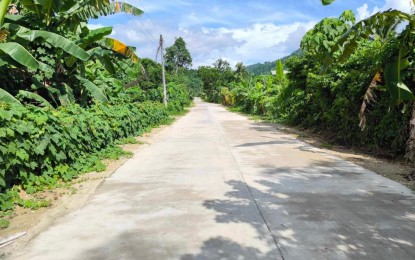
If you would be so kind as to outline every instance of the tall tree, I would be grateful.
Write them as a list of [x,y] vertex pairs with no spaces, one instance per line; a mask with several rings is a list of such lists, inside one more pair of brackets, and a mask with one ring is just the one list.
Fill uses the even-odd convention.
[[192,65],[192,59],[191,55],[186,46],[187,45],[185,41],[184,41],[182,37],[179,37],[171,47],[166,48],[166,52],[165,57],[166,63],[169,69],[173,70],[174,69],[176,75],[177,73],[179,68],[187,68]]
[[247,77],[249,74],[246,67],[242,62],[238,62],[235,66],[235,77],[240,80],[241,80]]
[[230,63],[226,60],[222,59],[218,59],[213,65],[215,68],[222,72],[226,71],[230,71],[231,69]]

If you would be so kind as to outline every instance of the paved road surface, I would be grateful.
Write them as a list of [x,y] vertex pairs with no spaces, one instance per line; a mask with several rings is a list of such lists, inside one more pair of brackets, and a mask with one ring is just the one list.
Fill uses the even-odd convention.
[[415,195],[403,186],[347,162],[323,153],[312,147],[275,130],[272,126],[258,124],[239,115],[228,112],[221,106],[199,102],[190,113],[162,132],[155,142],[140,151],[111,177],[105,181],[82,208],[60,219],[52,226],[37,237],[13,259],[244,259],[415,259]]

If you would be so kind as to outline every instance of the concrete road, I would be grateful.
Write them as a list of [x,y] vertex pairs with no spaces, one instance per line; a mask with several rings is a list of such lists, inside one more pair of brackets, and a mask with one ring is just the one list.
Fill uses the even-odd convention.
[[302,142],[275,130],[272,126],[258,124],[239,115],[228,112],[221,106],[198,101],[190,113],[162,132],[151,145],[141,150],[102,185],[82,208],[60,219],[52,226],[37,237],[13,259],[228,259],[415,259],[415,194],[403,186],[350,163],[328,155]]

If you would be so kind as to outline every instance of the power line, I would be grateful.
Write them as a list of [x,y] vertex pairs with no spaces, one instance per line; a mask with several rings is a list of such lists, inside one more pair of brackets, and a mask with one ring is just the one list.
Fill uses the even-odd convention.
[[[149,45],[153,46],[153,44],[158,43],[158,39],[155,37],[153,33],[148,30],[147,26],[143,23],[141,19],[139,18],[140,19],[135,19],[134,29],[138,31],[140,33],[142,37],[146,38],[147,41],[149,41]],[[146,16],[147,13],[145,12],[145,8],[142,2],[141,4],[139,0],[138,2],[135,6],[141,9]],[[123,2],[130,4],[131,1],[125,0]],[[151,18],[149,20],[151,23]]]
[[[138,0],[138,7],[143,9],[144,14],[148,16],[148,20],[155,29],[161,34],[162,33],[159,26],[153,22],[153,17],[151,17],[149,13],[146,13],[146,9],[144,5],[144,1]],[[157,40],[154,35],[153,32],[155,31],[149,32],[147,27],[144,26],[144,30],[154,39],[155,42]],[[157,60],[157,56],[158,52],[156,55],[156,62]]]
[[[142,0],[139,0],[138,3],[138,7],[142,9],[144,13],[144,15],[147,15],[150,21],[154,21],[155,20],[151,18],[149,14],[145,11],[146,9]],[[154,35],[153,33],[149,31],[147,27],[144,26],[144,30],[147,31],[148,34],[152,37],[154,41],[158,41],[158,40]],[[141,7],[140,5],[141,3]]]

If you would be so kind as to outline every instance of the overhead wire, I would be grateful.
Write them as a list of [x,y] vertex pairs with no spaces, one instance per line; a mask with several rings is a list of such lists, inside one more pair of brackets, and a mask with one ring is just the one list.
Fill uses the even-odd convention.
[[[142,34],[149,40],[151,41],[155,41],[156,40],[152,34],[147,30],[144,31],[143,29],[147,29],[146,28],[142,22],[138,19],[136,21],[142,26],[138,26],[137,28],[141,33]],[[144,13],[145,14],[146,14],[144,10],[144,8],[138,6]],[[128,3],[131,1],[125,1],[124,2]]]
[[[150,15],[150,14],[145,11],[146,9],[144,5],[144,4],[143,0],[138,0],[139,8],[143,8],[142,9],[144,13],[144,15],[148,17],[150,21],[154,21],[154,20]],[[146,26],[145,28],[144,26],[144,29],[148,32],[149,32],[149,33],[153,39],[158,41],[158,38],[154,36],[155,35],[151,32],[148,31]],[[141,7],[140,5],[141,3]]]
[[[155,43],[158,43],[159,41],[159,39],[155,36],[154,36],[153,32],[150,32],[146,26],[138,20],[138,21],[142,26],[143,24],[143,30],[152,38]],[[146,9],[142,0],[138,0],[138,7],[142,9],[144,13],[149,19],[150,21],[154,21],[153,20],[149,13],[146,13]],[[156,52],[156,56],[155,60],[157,61],[157,57],[160,51],[159,48],[158,48]]]

